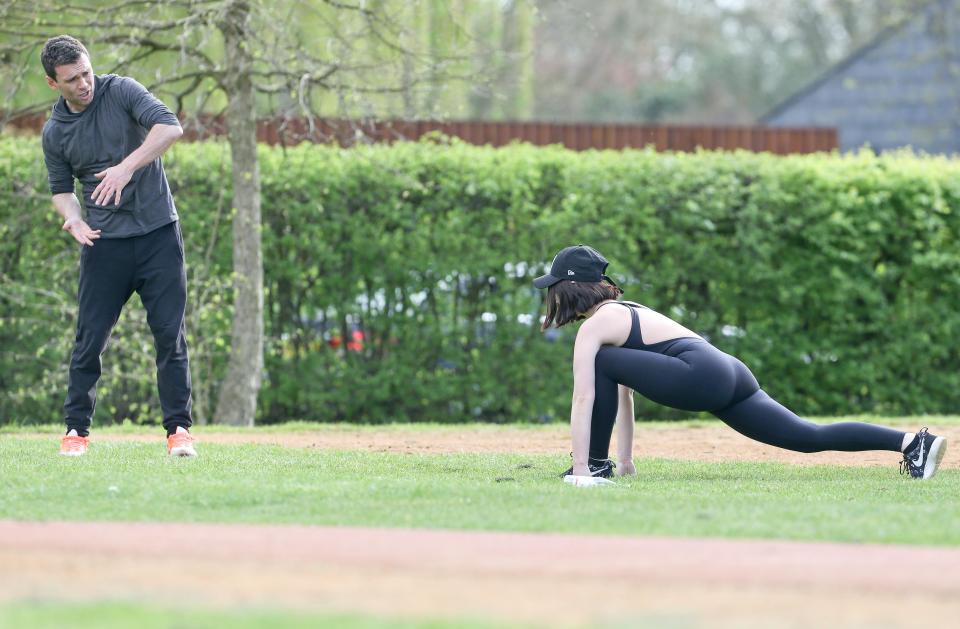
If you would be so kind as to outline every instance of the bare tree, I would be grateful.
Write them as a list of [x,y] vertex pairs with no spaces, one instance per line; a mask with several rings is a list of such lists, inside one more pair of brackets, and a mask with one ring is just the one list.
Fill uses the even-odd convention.
[[[325,110],[354,120],[401,108],[403,103],[418,102],[413,96],[472,75],[468,54],[422,46],[423,34],[403,18],[412,3],[398,0],[126,0],[81,5],[38,0],[8,0],[0,5],[0,53],[11,91],[18,88],[37,57],[24,61],[50,36],[66,32],[79,36],[93,51],[98,67],[134,75],[179,111],[201,113],[222,104],[232,159],[234,308],[230,358],[214,414],[217,422],[248,426],[254,423],[263,364],[264,312],[260,178],[257,154],[257,118],[264,106],[281,116],[306,118],[309,132],[316,136],[315,118]],[[448,29],[459,33],[458,14],[442,3],[424,0],[422,10],[430,12],[429,24],[445,23]],[[15,110],[19,114],[40,108],[26,105]]]

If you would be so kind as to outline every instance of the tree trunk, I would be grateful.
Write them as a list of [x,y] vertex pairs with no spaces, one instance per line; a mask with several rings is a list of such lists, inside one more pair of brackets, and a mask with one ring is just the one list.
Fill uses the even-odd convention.
[[223,80],[229,101],[226,117],[232,159],[233,213],[234,314],[230,357],[226,376],[221,385],[215,418],[218,423],[249,426],[254,424],[263,363],[263,267],[261,237],[260,183],[256,139],[256,116],[254,88],[250,77],[253,61],[246,42],[249,36],[249,3],[239,0],[229,6],[219,26],[224,36],[226,65]]

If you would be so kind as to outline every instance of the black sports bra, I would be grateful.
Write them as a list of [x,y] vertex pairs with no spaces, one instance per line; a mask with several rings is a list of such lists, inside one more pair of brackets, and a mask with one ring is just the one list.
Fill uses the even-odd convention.
[[619,301],[609,303],[619,304],[629,308],[631,315],[631,327],[629,335],[627,339],[621,347],[649,351],[657,353],[663,353],[671,346],[678,341],[684,339],[698,337],[679,337],[651,344],[645,344],[642,339],[641,329],[636,308],[650,309],[645,306],[633,302]]

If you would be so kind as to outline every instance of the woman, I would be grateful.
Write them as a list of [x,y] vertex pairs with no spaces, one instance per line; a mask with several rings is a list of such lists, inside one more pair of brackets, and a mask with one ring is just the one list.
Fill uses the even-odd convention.
[[[635,474],[632,456],[633,420],[632,391],[666,406],[691,411],[708,411],[745,436],[770,445],[801,452],[887,450],[902,452],[901,472],[922,480],[933,477],[945,451],[946,439],[930,434],[925,427],[915,434],[859,422],[818,425],[799,418],[764,392],[749,369],[739,360],[715,348],[697,334],[665,316],[638,304],[617,300],[624,292],[604,274],[609,263],[600,253],[583,244],[562,249],[554,259],[549,273],[534,280],[535,287],[548,289],[546,314],[542,330],[585,319],[577,334],[573,356],[574,386],[571,414],[573,466],[564,476],[565,481],[581,485],[601,483],[615,472],[619,475]],[[618,425],[618,467],[607,458],[614,422]]]

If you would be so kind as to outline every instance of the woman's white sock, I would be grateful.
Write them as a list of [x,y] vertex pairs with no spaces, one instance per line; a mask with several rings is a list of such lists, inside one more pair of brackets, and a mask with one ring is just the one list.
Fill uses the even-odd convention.
[[901,447],[901,452],[905,451],[908,445],[912,442],[915,437],[915,433],[905,433]]

